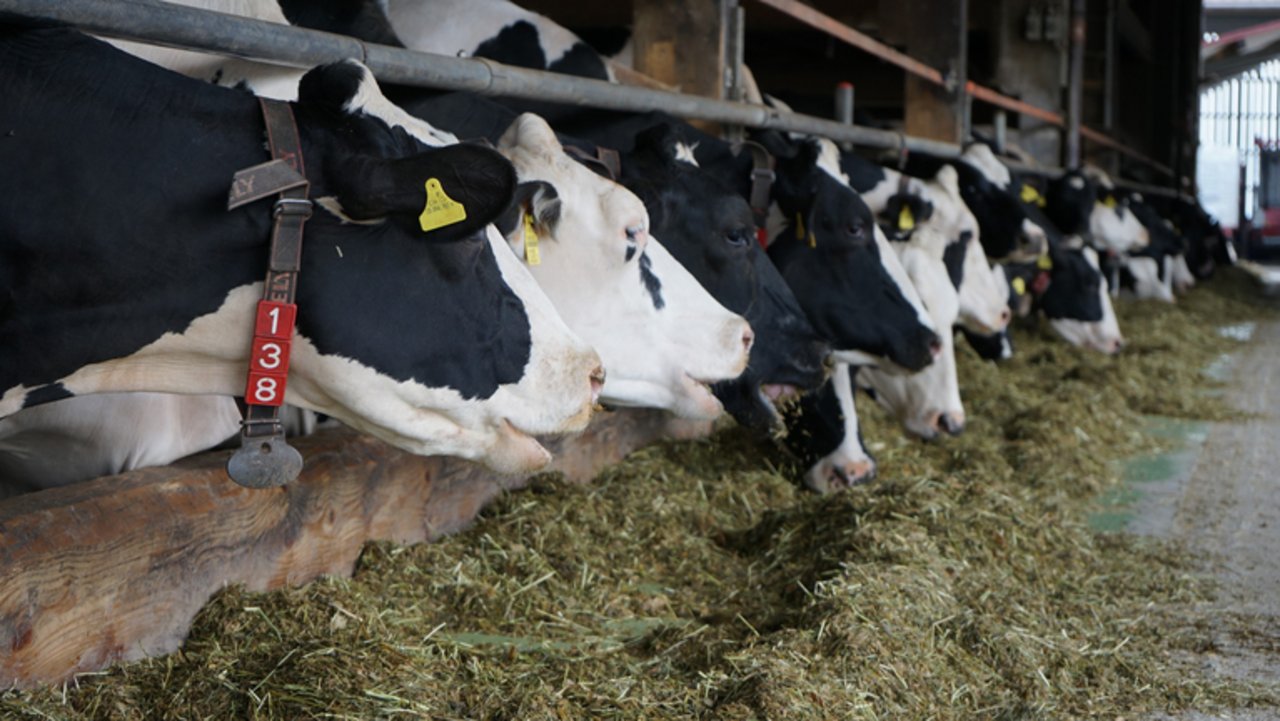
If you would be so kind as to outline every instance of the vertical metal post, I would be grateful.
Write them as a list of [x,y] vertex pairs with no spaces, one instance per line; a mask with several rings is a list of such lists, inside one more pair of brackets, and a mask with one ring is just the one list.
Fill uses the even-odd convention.
[[[836,84],[835,95],[835,119],[846,125],[852,125],[854,114],[854,87],[852,83],[845,81]],[[846,151],[852,150],[852,144],[846,142],[840,145]]]
[[1085,0],[1071,0],[1067,118],[1066,138],[1063,162],[1065,168],[1078,168],[1081,162],[1081,139],[1080,130],[1082,118],[1083,66],[1086,27]]
[[1007,113],[1003,110],[997,110],[994,115],[994,137],[995,149],[997,153],[1003,154],[1007,145]]
[[[722,0],[722,16],[725,22],[726,36],[724,45],[725,49],[726,98],[732,101],[741,102],[745,95],[742,73],[744,58],[745,12],[738,0]],[[724,138],[730,142],[739,142],[745,139],[745,128],[740,125],[724,125]]]

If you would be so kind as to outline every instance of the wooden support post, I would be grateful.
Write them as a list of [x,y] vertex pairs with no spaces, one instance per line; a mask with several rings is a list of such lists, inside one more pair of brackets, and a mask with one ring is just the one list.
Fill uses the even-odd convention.
[[[217,590],[235,583],[255,592],[304,584],[321,575],[350,575],[365,543],[374,539],[413,544],[466,528],[481,509],[502,491],[526,485],[528,478],[498,476],[480,466],[455,459],[412,456],[349,430],[323,432],[296,442],[307,463],[298,481],[278,489],[250,490],[230,482],[223,468],[229,451],[202,454],[172,466],[146,469],[0,501],[0,689],[61,682],[77,673],[101,669],[113,663],[169,653],[180,647],[196,614]],[[629,410],[598,416],[583,435],[546,442],[556,458],[553,469],[582,482],[633,450],[663,437],[697,435],[701,428],[656,411]]]
[[946,81],[943,87],[911,74],[906,76],[905,97],[905,131],[908,135],[961,144],[967,139],[967,97],[964,91],[967,79],[967,0],[906,0],[896,4],[897,25],[895,35],[905,38],[909,55],[941,71]]
[[[716,99],[725,99],[727,29],[721,0],[633,0],[633,38],[635,70],[667,85],[678,87],[680,92]],[[717,132],[715,124],[694,122],[701,127]]]

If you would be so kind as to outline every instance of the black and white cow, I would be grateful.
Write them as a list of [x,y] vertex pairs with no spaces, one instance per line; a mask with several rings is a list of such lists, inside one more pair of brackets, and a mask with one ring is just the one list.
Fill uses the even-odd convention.
[[[981,243],[990,262],[1015,262],[1032,260],[1044,253],[1047,247],[1047,230],[1030,217],[1024,204],[1016,194],[1009,170],[994,157],[987,145],[975,144],[967,147],[960,159],[949,164],[955,169],[961,197],[969,210],[978,221]],[[938,160],[916,155],[907,164],[907,172],[918,177],[930,177],[937,173],[943,163]]]
[[[612,81],[612,73],[597,53],[574,34],[540,14],[528,11],[505,0],[383,0],[384,12],[394,33],[407,48],[431,52],[489,58],[507,64]],[[311,0],[285,0],[286,14],[290,4],[309,4]]]
[[[714,384],[714,393],[740,424],[760,429],[773,428],[780,420],[774,407],[776,400],[817,386],[825,377],[825,350],[784,283],[760,251],[743,241],[752,227],[749,209],[740,198],[676,154],[677,137],[642,143],[623,156],[618,181],[641,197],[651,217],[650,231],[717,301],[746,317],[757,337],[746,370],[739,378]],[[509,20],[477,54],[518,65],[543,68],[546,54],[536,48],[536,36],[554,37],[571,50],[550,69],[599,78],[590,61],[593,53],[562,28],[539,16],[501,2],[451,8],[451,21],[479,33]],[[389,5],[385,28],[376,21],[366,1],[330,0],[316,3],[283,2],[287,16],[298,23],[367,40],[441,51],[458,36],[423,35],[421,15],[433,6]],[[481,137],[497,142],[516,119],[516,112],[488,99],[469,93],[436,93],[414,88],[390,89],[394,102],[437,127],[464,137]],[[621,356],[596,345],[606,357],[605,401],[617,404],[673,406],[646,392],[629,400],[617,397],[628,376],[621,364],[649,370],[686,358],[700,346],[684,335],[696,331],[696,324],[686,322],[683,329],[668,329],[661,323],[653,324],[654,338]],[[619,316],[606,337],[581,331],[590,339],[609,340],[620,334],[631,339],[634,324]],[[579,271],[574,293],[591,284],[609,285],[609,277]],[[655,278],[670,285],[682,281],[680,272],[654,267]],[[596,155],[594,144],[562,135],[559,141]],[[565,299],[558,305],[572,309],[599,305],[600,301]],[[681,302],[679,310],[666,313],[667,320],[692,313],[697,304]],[[669,345],[683,350],[655,363],[653,355]],[[530,163],[559,155],[550,152],[523,155]],[[530,165],[522,177],[545,177]],[[565,263],[577,261],[577,254],[566,254]],[[628,387],[642,391],[647,387],[633,384]],[[675,392],[676,401],[689,394]]]
[[[1049,318],[1050,325],[1059,335],[1072,344],[1110,354],[1118,352],[1125,344],[1105,285],[1097,252],[1086,246],[1082,235],[1064,235],[1044,212],[1045,202],[1039,191],[1032,193],[1024,183],[1016,182],[1008,168],[1000,162],[986,145],[974,144],[966,148],[957,167],[977,171],[977,178],[970,172],[961,172],[963,189],[966,173],[976,183],[986,182],[1005,191],[1005,195],[1017,202],[1020,226],[1037,228],[1043,232],[1047,250],[1032,259],[1005,262],[1006,272],[1012,284],[1033,282],[1026,286],[1037,307]],[[965,198],[978,217],[985,242],[991,217],[990,213],[976,209],[966,193]]]
[[[253,96],[181,78],[66,29],[10,24],[0,31],[0,94],[11,100],[0,107],[0,157],[7,169],[0,205],[0,268],[10,301],[0,313],[0,345],[10,350],[0,374],[0,415],[73,395],[126,391],[232,395],[242,394],[252,322],[264,275],[270,218],[266,202],[224,211],[230,178],[237,170],[264,162],[261,113]],[[307,227],[286,401],[333,416],[414,453],[455,455],[481,461],[500,471],[521,472],[541,467],[550,457],[532,436],[584,428],[599,385],[600,358],[565,326],[537,285],[488,224],[512,199],[516,177],[510,163],[486,147],[431,149],[364,110],[374,99],[363,66],[343,63],[315,70],[304,78],[295,108],[311,192],[321,206]],[[466,219],[426,233],[419,226],[426,202],[425,182],[434,178],[465,211]]]
[[[753,221],[749,207],[739,195],[696,166],[677,125],[661,123],[631,139],[631,149],[620,154],[618,181],[641,198],[649,214],[651,232],[718,302],[747,319],[756,335],[746,370],[738,379],[714,384],[713,391],[740,424],[762,430],[774,427],[779,421],[774,402],[798,391],[816,388],[825,378],[824,360],[827,350],[810,325],[788,287],[754,241]],[[410,88],[392,94],[398,103],[437,126],[465,136],[498,137],[516,115],[504,106],[468,93],[425,94]],[[560,141],[593,158],[599,151],[593,143],[562,135]],[[653,347],[673,342],[687,352],[691,345],[677,336],[653,341]],[[638,362],[646,356],[642,353],[633,355]]]
[[877,471],[876,460],[867,449],[861,433],[855,403],[855,388],[859,367],[837,362],[829,382],[815,392],[803,396],[791,416],[785,441],[787,446],[804,466],[803,483],[812,490],[824,494],[873,481]]

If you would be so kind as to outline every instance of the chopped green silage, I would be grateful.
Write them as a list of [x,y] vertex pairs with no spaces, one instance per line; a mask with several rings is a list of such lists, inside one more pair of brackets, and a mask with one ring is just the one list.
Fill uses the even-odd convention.
[[572,486],[551,478],[499,500],[469,531],[436,543],[404,548],[379,543],[366,549],[354,579],[326,579],[300,589],[264,594],[225,590],[200,615],[182,652],[80,679],[77,687],[0,695],[0,717],[69,719],[390,718],[475,719],[940,719],[1139,718],[1146,712],[1280,703],[1278,691],[1205,678],[1175,661],[1179,652],[1203,648],[1208,632],[1183,610],[1212,592],[1184,553],[1164,543],[1090,531],[1085,520],[1091,498],[1116,482],[1113,462],[1159,442],[1142,434],[1141,413],[1223,420],[1234,413],[1207,393],[1203,367],[1240,343],[1217,333],[1216,326],[1269,315],[1238,274],[1228,272],[1172,307],[1153,303],[1119,304],[1129,347],[1117,359],[1072,349],[1035,327],[1016,333],[1017,358],[997,368],[962,350],[960,375],[970,422],[965,435],[929,445],[907,439],[871,402],[859,399],[865,434],[879,460],[881,481],[832,497],[815,497],[793,483],[799,469],[776,446],[727,429],[708,441],[660,444],[637,453],[587,486]]

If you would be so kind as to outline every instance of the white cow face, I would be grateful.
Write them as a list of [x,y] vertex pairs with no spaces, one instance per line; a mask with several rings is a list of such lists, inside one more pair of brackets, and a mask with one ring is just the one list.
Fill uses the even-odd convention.
[[[1065,319],[1050,319],[1050,326],[1064,339],[1073,345],[1099,351],[1111,355],[1118,353],[1125,344],[1105,283],[1099,283],[1097,290],[1102,310],[1102,318],[1097,321],[1084,321]],[[1082,252],[1089,265],[1098,271],[1099,265],[1097,253],[1091,248],[1085,247]]]
[[[541,118],[528,114],[520,116],[500,141],[500,150],[513,162],[522,181],[544,181],[557,191],[559,207],[558,220],[536,223],[538,264],[531,263],[523,222],[508,240],[518,256],[522,257],[570,327],[595,347],[604,361],[606,376],[601,401],[614,405],[664,408],[686,418],[709,419],[720,414],[721,405],[706,384],[737,377],[745,368],[753,335],[745,320],[721,307],[647,231],[649,218],[641,201],[627,189],[598,175],[566,155],[553,132]],[[550,217],[544,208],[532,207],[534,218]]]
[[958,323],[973,332],[984,335],[996,333],[1006,328],[1011,317],[1008,306],[1009,286],[1002,272],[998,273],[987,260],[980,238],[979,222],[961,198],[956,170],[951,166],[944,166],[933,179],[922,185],[922,194],[933,206],[933,216],[922,226],[921,231],[934,228],[947,240],[945,261],[954,280],[952,265],[958,255],[963,257],[959,263],[960,273]]
[[1185,293],[1195,286],[1196,282],[1195,276],[1190,269],[1184,254],[1180,254],[1172,257],[1172,267],[1171,278],[1174,290],[1179,293]]
[[1094,241],[1105,249],[1118,253],[1125,253],[1145,248],[1150,242],[1150,233],[1124,203],[1117,203],[1112,196],[1109,202],[1096,202],[1090,215],[1090,232]]
[[[1133,295],[1140,299],[1158,300],[1169,303],[1175,302],[1172,285],[1171,264],[1169,256],[1159,260],[1148,257],[1125,257],[1122,262],[1134,282]],[[1163,270],[1161,264],[1162,260],[1164,264]]]
[[807,487],[821,494],[835,492],[851,486],[872,481],[876,472],[876,463],[863,445],[855,404],[855,391],[851,376],[851,368],[845,363],[836,363],[830,382],[843,420],[843,434],[839,445],[830,453],[816,461],[805,473],[804,482]]
[[[932,364],[916,374],[891,376],[875,369],[864,369],[859,375],[859,382],[873,389],[879,402],[898,418],[911,433],[926,439],[933,439],[941,430],[954,435],[964,430],[965,414],[960,398],[952,332],[941,333],[942,351]],[[941,258],[913,242],[899,247],[902,263],[919,293],[936,327],[949,329],[956,322],[959,312],[959,299]]]

